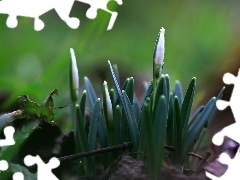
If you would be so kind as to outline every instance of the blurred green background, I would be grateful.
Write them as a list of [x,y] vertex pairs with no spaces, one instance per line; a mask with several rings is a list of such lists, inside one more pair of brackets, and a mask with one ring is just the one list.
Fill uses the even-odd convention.
[[[79,18],[82,22],[77,30],[70,29],[58,16],[54,9],[40,17],[45,23],[45,28],[39,32],[34,31],[34,21],[30,18],[18,17],[18,25],[15,29],[11,29],[6,26],[7,15],[0,14],[0,92],[1,96],[0,113],[9,112],[16,102],[19,95],[28,94],[32,100],[41,103],[52,89],[58,89],[60,96],[54,98],[55,106],[62,106],[69,103],[68,79],[69,62],[70,58],[69,48],[73,48],[77,58],[80,76],[81,93],[84,87],[83,77],[88,76],[100,93],[104,78],[109,74],[107,60],[117,64],[123,78],[130,76],[135,77],[136,89],[140,88],[143,80],[151,81],[153,47],[160,27],[165,27],[166,46],[164,72],[170,75],[172,86],[177,79],[181,81],[185,92],[191,78],[195,76],[197,80],[197,86],[198,92],[207,88],[204,83],[211,73],[217,71],[232,45],[236,43],[236,35],[239,28],[240,6],[240,1],[207,0],[163,1],[151,0],[153,1],[141,0],[135,1],[123,0],[123,5],[120,6],[113,2],[108,3],[109,8],[119,13],[112,30],[107,31],[107,26],[111,14],[99,10],[97,18],[93,20],[88,19],[85,14],[89,6],[76,1],[70,15],[70,16]],[[56,116],[70,120],[69,107],[61,110],[56,110]],[[71,126],[67,122],[62,128],[67,129]]]

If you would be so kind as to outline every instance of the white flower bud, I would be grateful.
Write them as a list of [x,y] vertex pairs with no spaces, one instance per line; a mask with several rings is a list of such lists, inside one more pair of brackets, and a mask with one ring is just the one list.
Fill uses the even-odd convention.
[[164,35],[165,33],[165,29],[162,27],[160,30],[159,34],[155,47],[154,58],[155,64],[161,66],[163,65],[164,58],[165,46],[164,48],[165,44],[165,39]]
[[69,88],[71,88],[73,95],[72,93],[72,97],[74,97],[74,100],[77,100],[78,96],[79,84],[79,77],[77,65],[75,54],[73,49],[71,48],[70,47],[71,60],[70,79],[71,83],[70,81],[71,87]]
[[106,102],[107,110],[107,116],[109,117],[107,117],[110,122],[113,118],[112,105],[108,89],[107,83],[105,80],[103,84],[104,88],[104,94],[105,98],[104,101]]

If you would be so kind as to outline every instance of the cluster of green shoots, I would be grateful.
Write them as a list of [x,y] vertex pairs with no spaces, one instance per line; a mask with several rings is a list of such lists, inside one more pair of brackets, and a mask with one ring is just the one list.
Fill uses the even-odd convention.
[[[124,152],[112,152],[102,155],[97,160],[94,156],[84,158],[80,161],[78,170],[80,175],[89,175],[95,177],[99,175],[96,167],[100,168],[101,173],[109,167],[117,158],[125,153],[130,153],[135,159],[147,161],[149,179],[156,179],[163,165],[166,158],[166,151],[168,151],[167,157],[173,166],[177,167],[183,172],[191,166],[191,158],[189,158],[201,143],[206,131],[207,126],[216,109],[215,104],[217,99],[222,97],[223,89],[217,97],[211,98],[207,104],[198,108],[193,114],[191,111],[195,92],[196,82],[196,78],[192,78],[184,97],[183,94],[181,84],[177,81],[174,89],[171,93],[169,75],[162,73],[165,47],[164,46],[164,36],[165,30],[161,28],[155,44],[153,59],[153,79],[146,87],[140,103],[134,92],[134,78],[127,78],[122,87],[119,86],[119,77],[117,65],[112,65],[108,60],[111,77],[115,88],[109,89],[107,82],[103,82],[103,92],[102,99],[98,98],[90,81],[87,77],[84,77],[85,89],[80,97],[79,92],[79,78],[75,55],[71,48],[70,84],[71,98],[72,103],[71,108],[76,149],[77,153],[92,151],[101,148],[109,147],[127,142],[132,142],[132,148]],[[87,97],[89,102],[91,114],[90,125],[86,127],[86,103]]]

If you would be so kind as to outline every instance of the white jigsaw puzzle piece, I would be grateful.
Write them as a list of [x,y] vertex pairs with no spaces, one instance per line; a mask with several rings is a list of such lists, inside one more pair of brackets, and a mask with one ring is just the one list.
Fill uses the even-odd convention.
[[[15,28],[18,24],[17,16],[20,16],[34,18],[34,30],[38,31],[42,30],[45,26],[43,21],[39,17],[49,11],[55,9],[60,18],[71,28],[74,29],[78,28],[80,24],[80,19],[73,17],[69,17],[71,10],[75,0],[60,0],[62,1],[54,0],[0,0],[0,14],[8,14],[9,16],[7,19],[6,25],[10,28]],[[101,9],[111,14],[111,18],[107,30],[112,29],[114,23],[117,17],[118,13],[108,10],[107,5],[110,0],[77,0],[77,1],[85,3],[91,6],[88,10],[86,14],[88,18],[92,19],[96,18],[98,9]],[[115,0],[119,5],[123,4],[122,0]]]
[[[89,19],[95,19],[97,15],[97,10],[100,9],[101,9],[111,14],[111,17],[108,25],[107,30],[111,30],[114,24],[114,23],[116,20],[118,14],[119,13],[108,10],[107,5],[110,0],[77,0],[77,1],[87,4],[89,4],[91,7],[87,10],[86,15]],[[114,0],[120,5],[122,5],[123,4],[122,0]]]
[[224,110],[227,106],[230,106],[234,117],[236,122],[236,123],[240,123],[240,113],[239,109],[240,95],[240,70],[239,68],[238,76],[234,76],[234,75],[229,73],[225,73],[223,77],[223,81],[224,83],[229,85],[230,84],[234,84],[234,89],[233,87],[232,95],[228,103],[228,101],[221,100],[218,100],[216,104],[218,109],[220,110]]
[[[234,86],[231,97],[229,101],[219,100],[216,103],[217,108],[220,110],[224,110],[228,105],[231,108],[235,121],[236,122],[224,128],[213,136],[212,141],[215,145],[219,145],[218,146],[222,144],[224,140],[224,136],[226,136],[240,144],[240,112],[239,108],[240,104],[240,70],[239,68],[238,75],[239,76],[234,76],[233,74],[229,73],[225,73],[223,77],[223,82],[226,84],[234,84]],[[207,177],[213,180],[225,180],[232,179],[232,177],[240,177],[239,164],[240,166],[240,151],[239,147],[238,150],[234,158],[232,160],[226,153],[222,153],[219,158],[219,161],[223,164],[229,165],[227,170],[221,177],[217,177],[206,171],[206,173],[205,171]]]
[[47,180],[45,179],[53,180],[58,180],[58,178],[52,173],[52,169],[58,168],[57,167],[61,164],[60,163],[59,159],[55,158],[56,157],[51,158],[49,162],[46,165],[38,155],[34,157],[35,156],[27,155],[24,159],[24,161],[25,165],[30,166],[37,164],[38,170],[37,176],[38,180]]
[[226,180],[233,179],[233,177],[240,177],[239,165],[240,163],[240,153],[239,148],[234,158],[232,159],[230,158],[228,154],[224,153],[221,154],[219,158],[219,160],[222,164],[226,164],[228,165],[228,169],[227,170],[221,177],[217,177],[213,175],[210,173],[206,172],[206,176],[211,179],[214,180]]
[[13,180],[24,180],[24,176],[23,173],[19,172],[17,172],[13,174]]
[[3,131],[5,136],[5,139],[0,139],[0,147],[4,146],[8,146],[16,144],[15,143],[15,141],[13,137],[14,135],[15,130],[12,126],[9,126],[5,127]]
[[3,14],[8,14],[9,16],[6,23],[9,28],[15,28],[18,24],[17,16],[20,16],[34,18],[34,28],[37,32],[38,31],[42,30],[45,26],[43,21],[39,19],[39,15],[40,16],[53,9],[55,9],[61,19],[66,22],[67,25],[72,28],[75,29],[79,26],[80,22],[77,18],[70,18],[69,15],[73,5],[74,1],[75,0],[61,0],[63,1],[51,0],[3,0],[1,1],[0,2],[0,13]]
[[0,160],[0,171],[6,171],[8,168],[8,162],[5,160]]

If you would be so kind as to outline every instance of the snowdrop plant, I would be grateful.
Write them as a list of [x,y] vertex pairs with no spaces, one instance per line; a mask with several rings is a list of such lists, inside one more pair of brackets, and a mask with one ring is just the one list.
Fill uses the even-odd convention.
[[[192,106],[195,93],[196,83],[196,78],[192,78],[184,96],[180,82],[177,80],[175,86],[171,92],[169,75],[162,73],[165,49],[165,29],[161,28],[155,44],[153,56],[153,79],[147,87],[142,97],[143,101],[139,102],[134,92],[134,78],[127,78],[121,88],[117,66],[108,61],[110,73],[113,81],[114,88],[109,89],[106,80],[103,84],[103,92],[102,101],[98,98],[90,81],[87,77],[84,77],[85,90],[84,90],[80,101],[76,101],[75,96],[72,95],[73,115],[73,124],[75,132],[75,138],[76,146],[79,146],[79,152],[84,152],[97,149],[98,147],[103,148],[131,141],[133,148],[127,151],[136,159],[146,161],[148,166],[149,179],[156,179],[159,172],[167,158],[173,167],[174,165],[183,171],[190,168],[189,155],[194,155],[195,148],[201,141],[196,143],[196,139],[205,137],[203,132],[214,113],[216,100],[222,97],[223,89],[216,98],[211,98],[207,104],[198,108],[193,114],[192,111]],[[100,156],[100,168],[102,172],[108,168],[110,164],[116,160],[121,155],[125,152],[115,152],[106,154]],[[96,176],[95,157],[86,159],[83,165],[83,174]],[[88,133],[85,131],[86,123],[85,108],[87,98],[90,106],[89,108],[92,113]],[[70,67],[70,93],[76,92],[76,87],[72,81],[77,73],[72,73],[74,68]],[[72,61],[75,59],[71,49]],[[77,65],[73,62],[72,65]]]
[[75,54],[73,49],[71,47],[70,52],[71,56],[70,67],[69,75],[70,81],[70,90],[71,98],[72,102],[75,102],[76,103],[78,99],[79,83],[79,77],[77,65]]
[[165,45],[165,29],[162,27],[160,30],[160,31],[157,38],[154,50],[153,58],[154,60],[154,66],[156,69],[156,75],[158,75],[157,77],[159,77],[160,72],[161,74],[161,70],[163,66],[164,62]]

